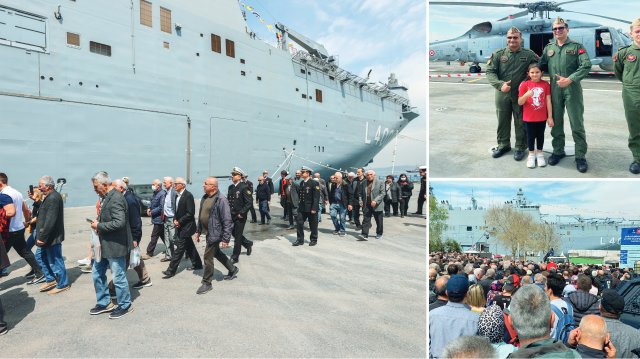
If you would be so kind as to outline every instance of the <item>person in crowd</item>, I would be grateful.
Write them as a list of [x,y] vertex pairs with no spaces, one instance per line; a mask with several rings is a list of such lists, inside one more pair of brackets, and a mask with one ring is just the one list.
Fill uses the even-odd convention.
[[129,178],[127,177],[123,177],[122,181],[124,182],[125,190],[131,194],[133,194],[132,188],[131,190],[129,187]]
[[299,201],[297,220],[297,240],[291,245],[296,246],[300,246],[304,244],[304,222],[308,220],[311,233],[309,246],[314,246],[317,244],[318,234],[318,224],[317,217],[319,209],[320,193],[319,183],[310,179],[312,170],[309,167],[303,166],[301,171],[302,173],[302,180],[299,185],[298,193]]
[[468,297],[469,281],[464,275],[456,274],[447,281],[446,292],[450,302],[439,308],[434,309],[429,312],[429,343],[430,349],[429,358],[436,358],[443,357],[442,352],[446,344],[462,336],[469,335],[476,335],[478,331],[478,325],[479,313],[472,312],[470,306],[465,303]]
[[64,209],[62,197],[55,189],[55,184],[53,178],[49,176],[43,176],[39,182],[39,189],[45,197],[40,206],[38,217],[39,215],[40,220],[36,222],[36,244],[40,250],[39,256],[46,279],[46,283],[39,289],[41,292],[48,291],[49,294],[56,294],[70,289],[70,286],[61,250],[61,245],[65,238],[64,213]]
[[246,174],[238,167],[234,167],[231,174],[233,183],[228,187],[227,198],[229,203],[234,226],[232,234],[234,238],[233,252],[231,258],[232,263],[238,263],[242,247],[245,247],[247,256],[251,255],[252,251],[253,242],[246,239],[243,234],[249,207],[253,205],[252,197],[249,189],[239,180]]
[[492,305],[496,296],[501,294],[502,292],[503,284],[501,280],[497,280],[493,282],[492,281],[490,288],[490,289],[487,294],[487,306],[488,306]]
[[568,341],[568,345],[575,348],[581,358],[616,358],[616,354],[617,350],[610,340],[610,335],[607,331],[607,327],[605,321],[600,316],[594,315],[586,315],[582,320],[579,327],[572,331],[571,335]]
[[[346,171],[344,177],[344,178],[349,185],[350,185],[352,190],[351,192],[354,193],[354,197],[356,194],[357,188],[357,184],[355,181],[355,173],[351,172],[347,173]],[[348,219],[350,223],[350,224],[354,225],[355,223],[354,211],[356,210],[356,205],[354,205],[353,209],[349,211],[348,212]],[[357,227],[356,230],[358,230]]]
[[477,336],[467,336],[462,336],[448,343],[442,351],[442,358],[499,358],[495,349],[489,341],[485,338]]
[[600,315],[605,322],[608,333],[610,333],[610,340],[616,347],[618,358],[632,358],[637,356],[630,351],[640,348],[640,331],[637,329],[620,321],[620,317],[624,309],[625,304],[624,299],[621,295],[614,290],[610,289],[604,289],[599,307]]
[[336,172],[334,176],[334,182],[328,197],[330,204],[330,213],[334,226],[334,230],[333,234],[343,237],[346,235],[346,216],[347,212],[352,210],[353,195],[352,188],[345,179],[344,181],[340,172]]
[[383,234],[383,201],[385,193],[384,192],[384,183],[375,177],[375,173],[372,169],[366,172],[366,179],[360,181],[360,192],[358,193],[359,203],[363,210],[362,232],[358,237],[359,241],[364,241],[368,240],[369,229],[371,226],[371,217],[374,216],[376,223],[376,239],[381,239]]
[[197,291],[197,294],[205,294],[212,289],[212,280],[214,272],[214,258],[227,268],[228,274],[222,279],[227,280],[232,280],[239,270],[219,247],[226,248],[229,244],[234,225],[231,217],[231,213],[228,199],[219,192],[218,187],[218,180],[214,177],[208,177],[203,184],[204,194],[200,202],[199,212],[195,237],[196,242],[200,243],[200,236],[202,235],[206,243],[204,255],[204,260],[205,268],[201,286]]
[[505,343],[503,337],[506,329],[504,320],[505,316],[501,308],[496,305],[489,305],[481,313],[478,320],[478,335],[487,338],[497,353],[497,358],[504,359],[510,354],[518,349],[518,348],[511,344]]
[[302,172],[299,170],[297,170],[295,174],[295,179],[292,181],[299,185],[302,179]]
[[417,210],[414,214],[418,215],[422,215],[423,214],[422,209],[427,198],[426,187],[426,170],[427,170],[426,166],[422,166],[418,169],[421,177],[420,182],[420,188],[418,200],[418,205]]
[[[13,204],[13,200],[8,195],[0,193],[0,240],[5,241],[8,237],[10,219],[16,215],[15,208]],[[7,268],[11,265],[4,244],[4,242],[0,246],[0,273]],[[8,324],[5,322],[4,317],[6,313],[3,306],[1,298],[0,301],[0,336],[8,333]],[[0,278],[3,277],[1,273]]]
[[[95,192],[100,196],[100,208],[98,218],[91,223],[91,227],[99,237],[101,249],[101,258],[96,260],[93,266],[93,278],[97,299],[97,305],[89,311],[91,315],[96,315],[111,311],[110,319],[118,319],[133,311],[128,283],[126,277],[126,259],[134,247],[127,213],[128,207],[126,200],[111,184],[111,180],[106,172],[98,172],[91,177]],[[106,269],[110,267],[117,297],[117,307],[111,302],[107,284]]]
[[554,258],[550,258],[549,261],[549,263],[547,265],[547,271],[549,271],[552,269],[550,268],[555,268],[556,271],[556,273],[558,268],[556,263],[555,262]]
[[474,312],[480,313],[484,310],[486,303],[486,296],[484,291],[481,285],[477,284],[474,284],[469,287],[468,294],[468,298],[466,303],[471,307],[471,311]]
[[176,235],[179,239],[171,261],[167,270],[163,272],[165,280],[174,276],[185,252],[187,252],[192,263],[192,267],[186,269],[190,271],[203,269],[202,262],[199,255],[192,238],[196,231],[195,214],[195,202],[192,194],[186,188],[186,182],[182,177],[177,177],[175,183],[175,190],[178,195],[175,202],[176,208],[174,220],[174,225],[176,228]]
[[351,223],[356,225],[356,231],[362,231],[362,225],[360,220],[360,216],[362,208],[359,206],[359,202],[360,198],[359,199],[361,189],[360,183],[365,180],[366,180],[365,176],[365,172],[363,168],[357,168],[357,177],[353,178],[352,186],[354,190],[354,194],[353,213],[354,223]]
[[533,278],[529,275],[524,275],[526,276],[523,276],[520,283],[521,283],[521,286],[532,284],[534,284],[534,282]]
[[271,194],[274,194],[274,188],[272,179],[269,177],[268,176],[268,171],[264,170],[266,171],[263,171],[263,178],[265,182],[268,186],[270,190]]
[[[248,180],[248,175],[245,174],[242,179],[243,183],[248,187],[253,197],[254,187],[254,186],[252,182]],[[257,219],[255,210],[254,205],[250,206],[250,211],[252,219],[249,223],[257,223]],[[270,192],[273,192],[273,184],[271,184]],[[266,179],[263,178],[265,177],[262,177],[266,184]],[[270,181],[271,179],[267,177]],[[272,194],[274,193],[270,193],[270,195]]]
[[399,176],[398,183],[400,190],[399,203],[400,213],[402,218],[407,215],[408,206],[412,193],[414,186],[408,179],[404,173]]
[[385,216],[390,218],[391,214],[391,208],[393,208],[393,216],[398,216],[398,200],[400,193],[398,184],[394,182],[394,178],[391,174],[386,177],[385,187],[384,208]]
[[[562,330],[569,324],[574,324],[575,322],[573,316],[573,308],[566,302],[562,298],[562,292],[564,288],[564,278],[559,275],[549,275],[544,290],[549,298],[554,314],[554,321],[550,333],[550,337],[558,340],[562,340]],[[570,330],[573,328],[569,328],[566,330]]]
[[326,204],[328,203],[328,193],[325,182],[322,178],[321,180],[319,173],[316,173],[314,178],[313,179],[319,184],[320,190],[319,189],[320,196],[319,205],[318,218],[318,222],[320,223],[322,219],[321,220],[321,215],[323,208],[326,208]]
[[150,242],[146,250],[146,254],[142,256],[142,259],[152,259],[158,239],[159,237],[168,248],[168,244],[165,240],[164,224],[162,219],[163,215],[164,201],[167,192],[162,188],[160,179],[155,179],[152,186],[153,194],[149,208],[147,210],[147,215],[151,218],[151,222],[153,226]]
[[285,188],[286,204],[286,209],[285,211],[287,218],[288,216],[289,224],[288,230],[296,229],[298,225],[294,226],[294,213],[297,213],[297,208],[299,205],[299,185],[293,181],[290,175],[286,175],[286,181],[287,183]]
[[534,281],[537,286],[544,290],[545,286],[545,284],[543,283],[545,279],[545,276],[541,273],[537,273],[534,277]]
[[[140,208],[138,203],[134,196],[131,192],[126,190],[125,184],[123,180],[116,180],[111,184],[117,191],[124,195],[126,201],[128,206],[128,219],[133,242],[134,248],[139,247],[142,235],[142,223],[140,215]],[[136,289],[152,286],[152,282],[145,266],[144,260],[141,258],[139,265],[138,265],[133,268],[140,280],[132,287]],[[109,291],[112,298],[116,297],[116,291],[112,280],[109,284]],[[126,268],[130,268],[130,256],[126,256]]]
[[435,283],[438,275],[436,270],[430,265],[429,274],[429,292],[428,290],[429,296],[429,304],[430,304],[434,303],[437,299],[437,295],[435,293]]
[[435,302],[429,304],[429,312],[435,309],[443,306],[447,304],[449,300],[446,291],[448,281],[450,277],[449,275],[443,275],[435,281],[435,293],[437,297]]
[[161,262],[170,262],[172,258],[175,247],[174,243],[176,242],[175,235],[176,237],[176,231],[174,221],[177,193],[174,188],[174,181],[172,177],[164,177],[163,183],[166,193],[164,197],[163,209],[164,229],[164,238],[166,247],[165,254],[165,258],[161,259]]
[[589,292],[592,286],[592,281],[590,276],[584,275],[578,276],[577,287],[577,291],[570,292],[563,300],[570,304],[573,310],[575,323],[579,325],[582,318],[586,315],[592,314],[599,315],[599,305],[597,296]]
[[268,185],[265,181],[263,177],[258,177],[259,184],[256,190],[256,204],[258,204],[261,217],[261,221],[259,225],[265,225],[265,216],[267,219],[267,225],[271,224],[271,217],[269,213],[268,206],[270,203],[271,195],[271,191]]
[[[30,220],[24,223],[27,228],[30,235],[26,241],[26,246],[29,251],[32,251],[32,249],[36,244],[36,236],[37,218],[41,204],[45,197],[42,193],[39,188],[34,188],[33,193],[27,192],[29,198],[34,201],[31,210]],[[41,259],[41,247],[37,247],[36,251],[34,254],[39,266],[44,270],[44,264]],[[30,270],[25,276],[27,278],[32,278],[36,275],[34,270]]]
[[472,264],[468,263],[464,268],[464,271],[467,276],[470,283],[472,284],[476,284],[478,280],[474,272],[474,268]]
[[34,278],[26,284],[31,285],[43,282],[45,278],[44,274],[33,253],[26,248],[25,233],[25,227],[24,223],[30,219],[30,212],[21,193],[8,185],[8,176],[4,173],[0,173],[0,193],[8,196],[11,198],[16,215],[10,216],[8,231],[8,235],[5,241],[5,249],[8,254],[13,247],[18,255],[24,259],[34,272]]
[[280,203],[284,210],[284,214],[282,218],[281,219],[286,221],[288,219],[287,215],[288,215],[287,209],[286,194],[286,188],[288,185],[288,181],[286,178],[288,174],[289,173],[285,170],[281,170],[281,177],[278,181],[278,198],[280,201]]
[[503,310],[509,307],[512,299],[512,292],[516,289],[516,285],[514,276],[509,276],[505,282],[503,286],[501,295],[495,295],[493,302],[497,305]]
[[486,277],[479,281],[478,284],[482,286],[485,293],[489,293],[491,289],[491,285],[495,280],[495,269],[491,268],[486,270]]

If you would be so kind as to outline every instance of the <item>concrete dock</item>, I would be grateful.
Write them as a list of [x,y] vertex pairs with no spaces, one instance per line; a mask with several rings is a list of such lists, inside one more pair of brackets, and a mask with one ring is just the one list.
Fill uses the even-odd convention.
[[[283,211],[275,198],[271,206],[272,223],[268,226],[247,223],[244,235],[255,243],[252,255],[247,257],[243,248],[237,277],[230,281],[222,281],[227,270],[215,260],[213,290],[204,295],[196,295],[204,270],[186,271],[192,262],[183,259],[175,277],[163,280],[161,272],[169,266],[160,262],[164,246],[160,241],[152,259],[145,261],[154,286],[138,290],[131,288],[133,312],[117,320],[110,320],[108,314],[91,316],[88,311],[96,305],[96,297],[91,274],[82,274],[77,260],[87,256],[91,228],[84,218],[95,218],[96,207],[65,208],[66,239],[61,246],[72,289],[55,295],[38,292],[39,285],[27,286],[25,276],[30,267],[12,250],[9,254],[12,264],[9,275],[0,279],[0,297],[5,307],[9,333],[0,337],[1,357],[426,357],[426,217],[416,216],[384,218],[384,236],[381,240],[356,241],[355,225],[348,225],[346,238],[332,235],[333,225],[328,214],[322,215],[317,246],[308,247],[309,233],[307,226],[305,247],[290,246],[296,239],[296,230],[286,230],[288,223],[280,219]],[[143,217],[142,248],[147,249],[152,228],[149,217]],[[127,275],[130,286],[138,281],[136,273],[129,269]],[[417,188],[408,210],[416,212]],[[202,240],[196,247],[203,256],[205,244]],[[232,250],[231,246],[223,250],[229,256]]]
[[[498,159],[492,159],[489,149],[496,145],[497,118],[495,113],[494,90],[489,84],[484,71],[487,64],[482,64],[482,74],[468,74],[468,66],[451,65],[429,62],[429,154],[431,178],[600,178],[608,177],[625,178],[637,178],[627,170],[633,161],[628,145],[628,130],[621,95],[622,85],[615,77],[594,66],[592,71],[601,73],[590,75],[582,81],[584,101],[584,123],[588,148],[586,158],[590,168],[583,175],[577,171],[573,156],[563,158],[558,165],[532,169],[526,168],[526,159],[517,163],[512,157],[515,149]],[[569,120],[565,113],[564,127],[567,143],[573,141]],[[545,148],[551,148],[550,128],[546,127]],[[512,126],[511,147],[515,146],[515,134]],[[545,158],[550,157],[547,151]]]

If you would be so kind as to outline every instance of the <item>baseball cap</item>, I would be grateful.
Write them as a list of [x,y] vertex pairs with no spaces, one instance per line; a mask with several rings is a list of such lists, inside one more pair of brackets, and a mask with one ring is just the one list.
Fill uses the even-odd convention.
[[531,270],[527,270],[526,274],[528,275],[532,275],[533,273]]
[[451,276],[446,286],[447,294],[450,297],[460,298],[465,296],[468,291],[469,287],[469,283],[468,278],[460,274],[455,275]]
[[518,277],[514,275],[510,275],[506,280],[502,290],[510,292],[514,290],[518,285],[519,283],[519,279]]
[[625,305],[624,298],[618,293],[612,289],[605,289],[602,293],[601,304],[603,308],[608,312],[614,314],[621,314],[623,310]]

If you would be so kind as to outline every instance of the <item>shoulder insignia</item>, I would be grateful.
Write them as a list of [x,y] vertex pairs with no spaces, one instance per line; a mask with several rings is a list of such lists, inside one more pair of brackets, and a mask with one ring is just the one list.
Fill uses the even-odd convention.
[[577,40],[573,39],[570,41],[577,42]]
[[487,65],[490,65],[491,64],[491,60],[490,59],[487,63]]
[[632,53],[629,53],[626,58],[628,62],[634,62],[636,59],[636,55]]
[[248,189],[247,192],[248,194],[252,194],[251,193]]
[[614,55],[613,61],[616,62],[617,60],[617,53],[615,54]]
[[586,53],[586,50],[584,49],[579,49],[578,52],[580,54]]
[[320,189],[319,186],[316,186],[316,189],[319,190]]
[[493,53],[491,54],[489,59],[491,59],[493,55]]
[[619,51],[626,48],[630,47],[632,45],[629,45],[621,47],[618,51]]

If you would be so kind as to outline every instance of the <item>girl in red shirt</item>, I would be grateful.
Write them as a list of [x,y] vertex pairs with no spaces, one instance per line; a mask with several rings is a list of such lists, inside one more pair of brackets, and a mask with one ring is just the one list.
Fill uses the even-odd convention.
[[549,83],[541,79],[543,74],[541,67],[537,62],[528,66],[528,80],[521,83],[519,90],[518,104],[523,106],[523,119],[527,134],[527,139],[529,150],[529,155],[527,161],[527,167],[532,168],[536,167],[536,160],[538,167],[542,167],[546,165],[544,157],[542,153],[546,123],[553,127],[552,109],[550,87]]

